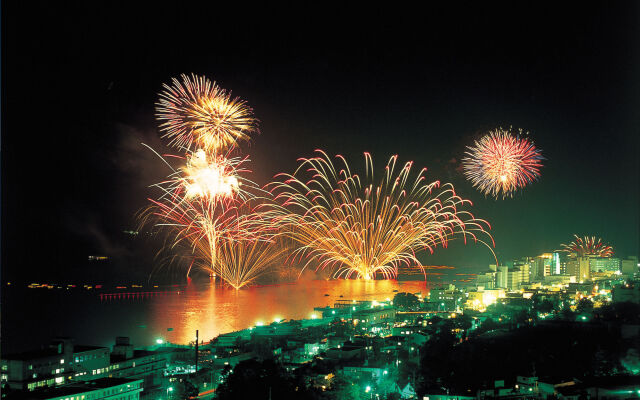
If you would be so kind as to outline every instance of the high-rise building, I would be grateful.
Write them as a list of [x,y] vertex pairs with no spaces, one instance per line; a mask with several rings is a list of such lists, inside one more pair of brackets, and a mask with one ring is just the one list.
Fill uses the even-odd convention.
[[559,253],[555,252],[553,253],[552,254],[552,263],[551,265],[552,275],[559,275],[562,273],[561,268],[560,257]]
[[579,270],[578,268],[579,275],[577,277],[578,282],[581,282],[586,281],[591,279],[590,257],[580,257],[578,259],[577,258]]
[[622,274],[632,276],[636,273],[638,272],[638,267],[640,266],[638,263],[638,258],[634,256],[632,256],[621,261],[621,266]]
[[575,276],[577,281],[581,282],[589,280],[591,277],[590,258],[586,256],[569,259],[567,263],[567,274],[571,276]]
[[496,280],[497,272],[491,270],[486,272],[477,274],[476,286],[481,287],[487,289],[491,289],[495,288],[496,284]]
[[591,272],[598,272],[596,273],[605,272],[619,272],[621,265],[620,259],[616,258],[606,257],[594,257],[589,257],[590,263],[590,268]]
[[531,282],[532,278],[531,270],[532,272],[532,266],[534,262],[533,258],[527,257],[523,257],[522,259],[514,261],[513,266],[519,269],[521,274],[520,278],[520,282],[524,284]]
[[[552,275],[552,274],[556,269],[554,263],[554,253],[544,253],[534,258],[534,264],[533,279],[540,279],[546,276]],[[557,260],[558,264],[557,270],[559,271],[559,256]]]
[[507,275],[507,282],[506,287],[510,290],[518,290],[520,286],[521,282],[522,272],[519,267],[515,267],[513,268],[508,270]]
[[505,265],[501,266],[497,266],[496,284],[496,288],[507,288],[508,276],[508,267]]

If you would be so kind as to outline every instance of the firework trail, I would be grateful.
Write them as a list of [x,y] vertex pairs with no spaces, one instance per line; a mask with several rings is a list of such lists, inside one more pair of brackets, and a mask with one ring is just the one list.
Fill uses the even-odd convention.
[[239,179],[240,173],[249,172],[241,166],[248,160],[246,159],[212,156],[208,156],[203,150],[199,149],[194,153],[190,154],[185,158],[187,159],[186,166],[181,168],[182,172],[182,176],[178,179],[177,186],[184,186],[185,190],[185,197],[189,199],[206,197],[212,199],[227,199],[243,195],[240,190],[241,182]]
[[464,175],[472,182],[473,186],[486,195],[492,196],[496,198],[501,197],[512,196],[515,190],[522,188],[538,179],[543,158],[540,150],[536,148],[532,142],[518,135],[514,136],[511,131],[499,128],[482,137],[479,141],[475,141],[474,146],[467,146],[466,156],[463,160]]
[[191,150],[202,149],[209,153],[217,153],[236,146],[238,141],[246,141],[250,139],[250,134],[257,131],[257,121],[253,116],[253,111],[246,103],[238,98],[232,98],[230,93],[221,88],[215,83],[202,76],[181,74],[181,80],[173,77],[171,85],[163,84],[163,89],[156,104],[156,117],[160,123],[159,127],[163,134],[163,138],[169,139],[170,145]]
[[579,258],[587,255],[594,255],[600,257],[611,257],[614,253],[612,247],[604,243],[602,239],[594,236],[589,237],[589,236],[580,237],[574,234],[575,240],[568,244],[561,244],[562,249],[557,251],[560,251],[570,253],[575,253]]
[[[167,237],[163,250],[172,251],[179,247],[187,246],[201,266],[203,254],[207,256],[207,262],[214,268],[218,246],[225,241],[234,241],[249,238],[251,234],[242,222],[241,206],[255,196],[252,190],[257,187],[253,182],[242,177],[243,173],[250,172],[242,167],[248,159],[220,157],[209,160],[203,152],[198,151],[194,153],[187,153],[186,157],[172,156],[160,157],[173,171],[165,181],[152,185],[160,191],[160,196],[156,199],[149,199],[151,205],[140,214],[141,225],[151,225],[166,233]],[[174,168],[167,162],[166,158],[186,159],[186,167]]]
[[276,204],[273,211],[278,224],[282,229],[281,234],[297,243],[293,257],[307,258],[304,267],[315,263],[318,269],[328,268],[334,272],[334,277],[373,279],[377,276],[392,278],[396,276],[398,265],[419,266],[415,253],[424,249],[432,253],[438,245],[445,246],[457,234],[478,241],[477,232],[485,234],[494,242],[485,229],[489,224],[474,217],[461,208],[472,203],[457,196],[452,185],[425,181],[425,169],[420,170],[415,178],[410,180],[412,161],[397,167],[397,156],[391,157],[378,183],[374,183],[372,157],[365,152],[365,177],[353,173],[343,156],[336,156],[340,164],[337,168],[326,153],[318,150],[318,156],[300,160],[300,165],[293,175],[287,174],[277,175],[281,179],[266,186],[272,192]]
[[220,244],[216,261],[213,271],[229,285],[236,289],[255,283],[256,279],[264,274],[281,261],[286,249],[278,246],[274,240],[266,240],[255,239],[251,240],[246,240],[224,241]]

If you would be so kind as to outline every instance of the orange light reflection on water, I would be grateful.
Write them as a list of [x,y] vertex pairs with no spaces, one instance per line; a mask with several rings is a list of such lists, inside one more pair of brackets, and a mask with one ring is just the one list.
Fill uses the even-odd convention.
[[395,291],[427,294],[428,289],[424,281],[413,281],[401,282],[395,281],[315,280],[313,281],[300,281],[294,284],[271,285],[238,290],[225,288],[207,283],[190,283],[180,295],[156,297],[152,301],[149,333],[172,343],[187,344],[195,340],[195,331],[199,330],[200,340],[208,341],[220,334],[248,328],[259,323],[267,325],[278,319],[302,319],[311,318],[314,307],[332,306],[338,300],[377,300],[382,301],[395,295]]

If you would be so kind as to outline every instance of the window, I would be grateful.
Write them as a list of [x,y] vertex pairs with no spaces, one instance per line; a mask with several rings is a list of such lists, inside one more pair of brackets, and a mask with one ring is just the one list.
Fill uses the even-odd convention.
[[64,364],[64,359],[61,359],[60,362],[60,364]]

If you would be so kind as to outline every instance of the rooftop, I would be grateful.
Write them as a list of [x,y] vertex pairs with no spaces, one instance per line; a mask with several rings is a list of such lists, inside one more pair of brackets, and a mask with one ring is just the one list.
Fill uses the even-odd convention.
[[102,378],[99,379],[80,384],[74,384],[53,389],[39,390],[31,392],[25,392],[19,395],[16,395],[16,398],[31,399],[37,400],[44,399],[48,399],[65,396],[69,396],[82,393],[108,388],[114,387],[126,384],[132,384],[138,382],[142,382],[142,380],[122,378]]

